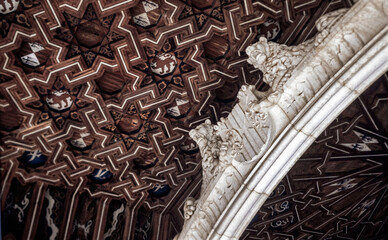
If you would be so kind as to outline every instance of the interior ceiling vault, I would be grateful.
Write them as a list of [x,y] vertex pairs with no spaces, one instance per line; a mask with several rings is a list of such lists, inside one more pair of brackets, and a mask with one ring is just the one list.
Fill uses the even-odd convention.
[[315,34],[314,23],[321,15],[339,8],[351,7],[352,0],[284,0],[181,0],[150,0],[138,1],[124,0],[72,1],[0,0],[0,76],[1,190],[2,232],[4,239],[67,239],[171,239],[183,226],[183,202],[189,196],[198,197],[201,178],[200,154],[194,141],[189,138],[188,131],[209,118],[214,123],[230,112],[236,100],[237,92],[242,84],[254,84],[259,89],[265,89],[261,73],[246,62],[245,48],[262,36],[270,40],[289,45],[302,42]]

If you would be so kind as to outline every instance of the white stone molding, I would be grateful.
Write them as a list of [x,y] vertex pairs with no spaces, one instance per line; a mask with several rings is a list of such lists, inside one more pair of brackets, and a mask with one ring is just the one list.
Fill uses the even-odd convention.
[[194,207],[186,220],[182,231],[176,238],[181,240],[208,239],[238,239],[256,213],[277,185],[308,147],[335,118],[378,78],[388,70],[388,0],[361,0],[344,15],[344,11],[337,11],[321,17],[316,23],[319,34],[313,39],[299,46],[291,47],[269,43],[262,39],[247,50],[251,63],[262,70],[266,81],[272,88],[266,93],[258,92],[251,86],[244,86],[239,93],[239,102],[228,117],[215,126],[207,123],[198,127],[190,133],[200,146],[204,169],[204,183],[201,190],[201,196],[197,203],[191,199]]

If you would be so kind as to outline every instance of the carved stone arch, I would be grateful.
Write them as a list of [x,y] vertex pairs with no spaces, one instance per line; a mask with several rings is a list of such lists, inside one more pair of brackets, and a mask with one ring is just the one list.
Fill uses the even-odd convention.
[[[238,239],[256,213],[281,180],[300,157],[327,126],[334,121],[337,116],[374,82],[388,70],[388,16],[384,11],[384,0],[366,1],[361,0],[342,17],[334,14],[319,22],[321,26],[331,26],[320,31],[313,41],[309,41],[309,52],[294,64],[282,66],[273,77],[284,84],[276,86],[265,98],[250,87],[245,87],[239,92],[240,102],[234,108],[229,116],[218,124],[225,131],[237,131],[241,136],[242,148],[239,156],[229,156],[233,161],[221,170],[219,174],[211,177],[212,181],[207,188],[201,191],[201,197],[196,205],[196,210],[185,224],[177,239]],[[257,47],[260,51],[247,51],[252,63],[257,59],[261,64],[274,60],[271,66],[277,68],[276,58],[268,59],[273,54],[278,54],[281,46],[260,40]],[[283,50],[278,57],[289,57],[299,46]],[[223,145],[225,140],[220,133],[209,132],[210,136]],[[201,153],[206,149],[217,147],[213,140],[201,146]],[[195,131],[213,129],[208,124],[197,127]],[[226,177],[231,175],[235,177],[234,184],[227,184]],[[264,77],[267,73],[270,69],[263,69]],[[264,141],[254,137],[259,137],[264,134]],[[235,161],[243,157],[246,161]],[[266,54],[263,59],[261,54]],[[323,22],[328,20],[329,24]],[[262,49],[268,51],[263,53]]]

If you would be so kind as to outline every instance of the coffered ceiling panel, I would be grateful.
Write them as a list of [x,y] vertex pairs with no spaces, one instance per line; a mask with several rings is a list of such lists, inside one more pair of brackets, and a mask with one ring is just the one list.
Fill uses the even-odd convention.
[[21,238],[36,239],[50,238],[169,239],[183,226],[182,205],[185,197],[198,195],[201,176],[200,156],[196,144],[188,135],[189,130],[208,119],[215,122],[226,116],[235,103],[238,90],[242,84],[254,84],[259,89],[266,89],[259,71],[246,63],[245,48],[262,36],[270,40],[288,44],[296,44],[314,35],[314,21],[323,14],[336,9],[353,5],[350,0],[314,1],[262,1],[212,0],[208,1],[150,0],[100,0],[96,1],[76,0],[70,1],[0,0],[0,80],[1,186],[3,239]]

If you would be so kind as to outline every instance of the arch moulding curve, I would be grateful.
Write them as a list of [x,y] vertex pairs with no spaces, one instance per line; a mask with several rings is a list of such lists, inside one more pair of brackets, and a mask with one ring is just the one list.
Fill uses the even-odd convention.
[[268,92],[258,92],[251,86],[243,86],[239,93],[239,102],[228,117],[215,125],[204,123],[189,133],[200,147],[202,156],[203,180],[200,200],[189,198],[184,207],[186,220],[181,233],[174,239],[238,239],[254,216],[277,185],[299,158],[329,124],[375,81],[388,70],[388,2],[384,0],[361,0],[349,10],[339,10],[322,17],[315,23],[319,33],[312,39],[297,46],[290,47],[268,42],[263,39],[247,48],[248,61],[264,72],[264,81],[272,87]]

